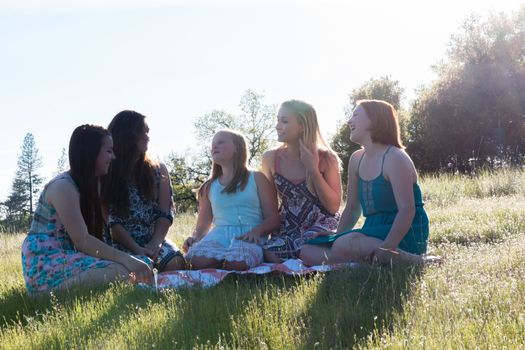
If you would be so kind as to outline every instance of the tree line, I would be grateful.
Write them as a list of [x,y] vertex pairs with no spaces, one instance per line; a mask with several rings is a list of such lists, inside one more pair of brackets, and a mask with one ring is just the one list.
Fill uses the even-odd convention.
[[[445,57],[433,67],[437,79],[419,88],[413,101],[405,107],[404,91],[399,81],[389,76],[373,78],[351,91],[345,106],[347,118],[360,99],[383,99],[392,103],[399,112],[402,136],[406,147],[420,172],[450,171],[456,173],[471,173],[479,167],[495,168],[500,167],[522,166],[525,152],[525,5],[519,11],[509,14],[493,14],[484,20],[478,16],[469,16],[450,40]],[[197,139],[201,145],[208,145],[213,134],[220,128],[231,128],[244,132],[250,143],[250,164],[257,168],[262,154],[275,144],[274,128],[277,106],[265,103],[263,95],[248,89],[240,99],[240,114],[232,114],[223,110],[214,110],[196,119],[194,125]],[[26,229],[34,207],[35,199],[43,181],[38,172],[41,162],[33,135],[27,134],[23,143],[9,197],[1,205],[3,228]],[[172,179],[174,200],[178,211],[196,210],[195,190],[208,178],[211,161],[207,146],[203,146],[192,154],[171,153],[166,160]],[[359,147],[350,141],[346,120],[341,120],[330,144],[343,160],[343,183],[347,179],[346,169],[349,157]],[[63,150],[57,169],[65,168],[65,150]]]

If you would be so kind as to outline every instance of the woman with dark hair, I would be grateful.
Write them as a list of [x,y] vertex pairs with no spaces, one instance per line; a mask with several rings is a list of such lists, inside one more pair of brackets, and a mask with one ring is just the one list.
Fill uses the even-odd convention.
[[41,194],[28,235],[22,244],[22,255],[23,273],[27,288],[30,293],[48,292],[55,289],[63,289],[73,285],[84,285],[128,279],[150,283],[152,275],[151,269],[146,262],[109,246],[101,240],[103,232],[103,220],[99,192],[99,177],[107,173],[110,163],[114,159],[112,138],[107,130],[99,126],[83,125],[74,130],[70,140],[69,149],[70,170],[57,176],[46,185]]
[[107,176],[102,179],[102,193],[104,206],[109,215],[108,220],[111,238],[115,247],[124,251],[137,255],[144,255],[153,259],[155,267],[160,271],[176,270],[185,268],[185,261],[179,249],[165,237],[173,220],[173,206],[170,177],[165,165],[152,160],[146,153],[149,140],[149,129],[144,115],[133,111],[126,110],[117,114],[113,119],[108,128],[112,135],[114,142],[114,149],[116,156]]
[[[435,256],[428,260],[425,256],[429,232],[429,221],[423,205],[422,195],[418,182],[418,176],[411,158],[404,150],[400,137],[399,126],[396,111],[392,105],[382,100],[363,100],[358,102],[348,123],[351,131],[350,139],[363,147],[351,155],[348,167],[348,189],[347,202],[336,233],[330,232],[321,232],[304,246],[302,259],[308,264],[334,263],[348,261],[377,261],[381,263],[388,263],[392,261],[406,261],[418,264],[430,261],[439,261]],[[362,228],[354,228],[362,212],[366,218]]]

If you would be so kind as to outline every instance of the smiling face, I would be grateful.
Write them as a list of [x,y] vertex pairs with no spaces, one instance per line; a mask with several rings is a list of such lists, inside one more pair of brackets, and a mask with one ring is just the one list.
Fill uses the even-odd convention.
[[98,176],[105,175],[107,174],[112,160],[116,158],[113,152],[113,139],[109,136],[104,137],[104,138],[95,163],[95,175]]
[[362,145],[370,139],[370,133],[369,129],[371,122],[367,115],[365,110],[362,106],[358,105],[354,110],[352,116],[348,121],[348,125],[351,131],[350,140],[355,143]]
[[214,135],[212,142],[211,153],[212,160],[216,163],[220,165],[224,164],[225,162],[232,161],[235,154],[236,148],[230,134],[226,132],[219,132]]
[[283,106],[278,110],[276,129],[278,137],[278,142],[293,142],[298,141],[301,137],[303,133],[304,127],[300,124],[296,115],[288,108]]

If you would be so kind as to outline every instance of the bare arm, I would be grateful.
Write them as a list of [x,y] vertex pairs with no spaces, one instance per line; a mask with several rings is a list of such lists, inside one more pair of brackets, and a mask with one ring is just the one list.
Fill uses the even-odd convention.
[[[158,198],[158,209],[163,213],[171,213],[173,206],[171,183],[169,174],[165,165],[161,163],[160,166],[160,180]],[[156,257],[172,223],[167,217],[161,215],[155,222],[153,236],[146,246],[147,249],[152,249],[155,257]]]
[[277,206],[277,195],[274,187],[262,172],[256,172],[254,173],[259,199],[263,214],[263,222],[249,232],[238,238],[255,243],[258,243],[258,238],[265,236],[279,228],[280,224],[280,218]]
[[271,183],[273,183],[273,175],[275,170],[274,168],[275,150],[271,150],[264,153],[262,159],[262,163],[261,170],[262,172]]
[[330,154],[325,158],[327,163],[324,173],[320,172],[319,167],[315,168],[310,174],[314,186],[318,197],[323,206],[332,214],[336,214],[339,209],[341,204],[342,190],[340,167],[337,159],[331,154]]
[[300,155],[301,161],[307,170],[309,174],[318,197],[323,206],[332,214],[337,213],[341,204],[341,197],[342,193],[341,178],[338,161],[334,155],[330,154],[326,157],[326,165],[323,174],[319,168],[319,154],[318,150],[309,148],[301,142],[300,147]]
[[400,150],[395,150],[397,151],[386,158],[384,172],[387,179],[391,183],[398,210],[391,229],[380,248],[396,249],[408,231],[412,223],[415,213],[415,202],[413,192],[413,185],[417,180],[417,175],[413,164],[408,155],[404,152]]
[[113,224],[110,228],[111,236],[112,240],[120,244],[135,254],[142,255],[149,255],[131,236],[124,227],[120,224]]
[[191,245],[195,242],[200,240],[206,235],[209,230],[212,223],[213,217],[212,209],[210,201],[207,193],[205,193],[199,198],[199,202],[198,215],[197,220],[196,227],[191,237],[188,237],[183,244],[183,251],[187,251]]
[[348,166],[348,177],[347,200],[345,208],[343,212],[338,226],[337,233],[341,233],[353,229],[361,214],[361,207],[358,196],[358,163],[363,151],[362,150],[358,150],[351,155]]
[[86,254],[97,258],[114,261],[123,265],[131,272],[135,272],[140,280],[147,281],[151,278],[151,271],[145,263],[123,252],[113,248],[103,242],[97,238],[89,234],[88,230],[80,210],[80,199],[79,194],[74,186],[70,183],[63,180],[59,180],[49,186],[46,195],[46,199],[55,209],[76,249]]

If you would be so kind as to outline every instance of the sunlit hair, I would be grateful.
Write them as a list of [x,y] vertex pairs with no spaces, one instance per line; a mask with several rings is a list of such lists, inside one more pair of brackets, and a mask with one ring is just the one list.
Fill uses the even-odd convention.
[[[281,104],[281,108],[285,108],[291,111],[296,117],[299,123],[303,128],[303,132],[301,135],[301,141],[306,145],[313,145],[317,151],[322,151],[338,160],[338,166],[340,166],[341,162],[337,154],[324,139],[321,135],[316,112],[312,105],[303,101],[293,99],[284,102]],[[309,174],[307,174],[307,188],[313,193],[315,193],[313,183]]]
[[392,145],[399,148],[405,148],[401,141],[399,124],[396,109],[389,103],[382,100],[357,100],[357,106],[361,106],[365,110],[366,114],[370,121],[370,125],[369,129],[372,142],[387,145]]
[[[216,134],[220,133],[224,133],[230,136],[235,148],[233,159],[233,167],[234,175],[231,181],[223,190],[224,193],[234,193],[239,189],[243,191],[249,179],[248,160],[249,156],[248,143],[244,135],[237,131],[229,129],[223,129],[216,132]],[[199,188],[198,195],[198,200],[204,195],[208,193],[210,184],[222,175],[222,167],[218,164],[212,161],[212,169],[210,178]]]
[[99,178],[96,174],[96,162],[105,138],[110,137],[110,132],[101,126],[89,125],[78,126],[74,131],[69,142],[69,160],[70,168],[69,173],[76,184],[78,188],[80,196],[80,209],[89,233],[97,238],[102,239],[103,229],[104,224],[103,220],[99,190]]
[[102,178],[102,195],[104,206],[107,208],[111,207],[112,211],[119,217],[125,217],[129,215],[129,186],[132,184],[136,185],[141,196],[149,200],[153,200],[156,196],[155,173],[158,163],[149,158],[146,153],[141,153],[138,147],[138,143],[144,135],[145,129],[145,116],[137,112],[128,110],[124,110],[116,115],[109,124],[108,129],[113,138],[114,146],[114,151],[116,158],[112,163],[108,172],[108,175]]

